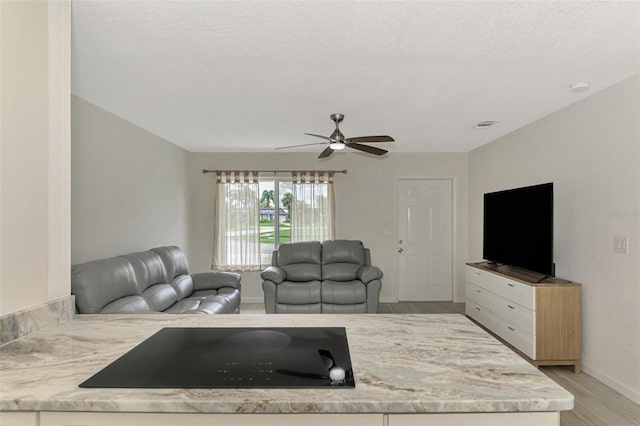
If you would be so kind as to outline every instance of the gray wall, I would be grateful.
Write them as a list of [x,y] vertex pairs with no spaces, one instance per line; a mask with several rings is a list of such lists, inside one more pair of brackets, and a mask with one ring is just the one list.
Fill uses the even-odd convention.
[[[583,284],[583,352],[584,370],[638,402],[640,397],[640,140],[640,83],[637,75],[471,152],[469,156],[470,260],[480,260],[482,255],[482,193],[509,188],[553,181],[555,194],[554,253],[557,275]],[[614,253],[614,236],[628,236],[630,241],[629,254]]]
[[[212,252],[215,180],[215,174],[202,175],[201,169],[246,169],[307,170],[348,169],[348,174],[335,174],[336,222],[336,238],[362,240],[371,250],[372,262],[384,271],[381,301],[397,301],[397,266],[396,185],[398,177],[452,178],[454,183],[454,247],[455,277],[453,295],[456,300],[464,300],[464,285],[463,265],[467,258],[467,153],[436,154],[432,153],[391,153],[384,157],[375,157],[361,153],[340,152],[325,160],[317,160],[318,152],[310,153],[192,153],[189,158],[190,218],[190,265],[193,270],[204,270],[210,268]],[[262,300],[261,281],[256,273],[244,273],[243,278],[243,300]],[[391,235],[384,235],[384,228],[391,229]]]
[[157,246],[174,244],[188,249],[187,232],[187,152],[180,148],[130,123],[117,117],[78,97],[72,96],[71,159],[72,189],[71,208],[71,264],[83,262],[94,259],[148,249]]

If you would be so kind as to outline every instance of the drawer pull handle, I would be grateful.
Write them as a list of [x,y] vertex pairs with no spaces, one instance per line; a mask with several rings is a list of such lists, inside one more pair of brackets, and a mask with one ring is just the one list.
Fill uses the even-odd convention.
[[515,309],[515,307],[511,305],[506,305],[511,309]]
[[480,308],[479,307],[475,307],[476,310],[479,311],[480,311]]
[[515,285],[511,283],[507,283],[507,285],[511,287],[515,287]]
[[507,328],[512,331],[516,331],[515,330],[513,327],[509,326]]

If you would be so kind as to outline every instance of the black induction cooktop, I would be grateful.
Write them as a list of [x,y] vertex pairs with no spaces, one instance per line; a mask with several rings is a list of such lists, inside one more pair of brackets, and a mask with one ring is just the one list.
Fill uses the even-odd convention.
[[355,382],[352,369],[345,327],[304,327],[300,328],[164,328],[82,383],[79,387],[100,388],[321,388],[327,387],[354,388]]

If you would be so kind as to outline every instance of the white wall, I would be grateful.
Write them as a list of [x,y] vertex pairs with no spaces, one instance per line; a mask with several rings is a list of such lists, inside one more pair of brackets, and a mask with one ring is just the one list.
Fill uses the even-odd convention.
[[[482,255],[482,197],[485,192],[552,181],[555,193],[554,252],[557,276],[583,283],[583,356],[584,370],[640,403],[640,93],[640,81],[637,75],[471,152],[469,156],[469,190],[470,260],[480,260]],[[614,236],[628,236],[630,249],[628,254],[613,253]]]
[[[457,230],[454,257],[457,281],[454,285],[455,300],[464,300],[464,285],[463,264],[467,257],[467,154],[391,153],[384,157],[376,157],[358,153],[340,152],[325,160],[317,160],[318,153],[279,153],[247,154],[231,153],[193,153],[189,154],[190,256],[190,266],[193,271],[210,270],[213,234],[215,174],[201,174],[202,169],[335,170],[348,169],[348,174],[336,174],[334,179],[336,204],[336,239],[360,239],[371,249],[372,263],[382,269],[384,274],[381,296],[382,301],[397,301],[397,274],[396,181],[397,177],[425,177],[452,178],[454,182],[454,197],[457,213],[453,223]],[[243,278],[243,300],[262,300],[263,294],[258,273],[244,273]],[[392,235],[384,235],[384,228],[392,228]]]
[[187,182],[186,177],[187,155],[186,151],[132,124],[115,116],[80,98],[73,96],[71,106],[73,118],[71,132],[72,140],[71,155],[72,185],[71,214],[72,218],[71,235],[71,262],[75,264],[90,260],[145,250],[162,245],[177,245],[187,248]]
[[0,186],[0,315],[11,313],[68,295],[70,291],[69,276],[69,125],[70,3],[64,0],[50,3],[45,1],[21,2],[0,2],[0,64]]

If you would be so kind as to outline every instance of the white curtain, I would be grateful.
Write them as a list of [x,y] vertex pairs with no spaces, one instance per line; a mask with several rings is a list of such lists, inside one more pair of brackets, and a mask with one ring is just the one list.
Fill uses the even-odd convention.
[[333,239],[334,235],[334,199],[332,175],[328,172],[294,172],[292,178],[292,197],[290,209],[291,227],[291,242],[312,241],[321,241]]
[[213,257],[212,268],[221,271],[251,271],[260,270],[259,213],[259,197],[258,176],[257,172],[220,172],[217,179],[215,201],[215,219]]

